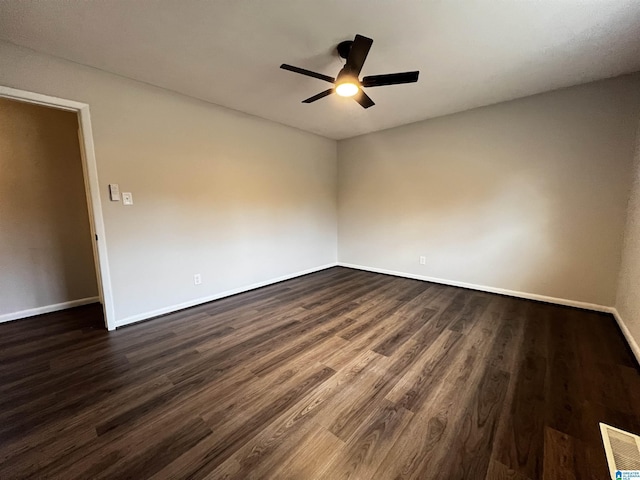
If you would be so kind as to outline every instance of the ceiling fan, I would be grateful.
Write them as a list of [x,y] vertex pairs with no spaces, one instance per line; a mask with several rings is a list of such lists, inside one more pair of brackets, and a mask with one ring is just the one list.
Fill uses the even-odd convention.
[[319,73],[286,64],[282,64],[280,68],[335,84],[333,87],[302,101],[302,103],[311,103],[323,98],[335,92],[340,96],[353,98],[365,109],[375,105],[373,101],[363,90],[363,88],[383,86],[417,82],[419,71],[415,71],[377,75],[363,77],[361,82],[358,78],[373,42],[372,39],[357,34],[353,41],[343,41],[337,47],[338,53],[341,58],[346,59],[346,63],[335,78]]

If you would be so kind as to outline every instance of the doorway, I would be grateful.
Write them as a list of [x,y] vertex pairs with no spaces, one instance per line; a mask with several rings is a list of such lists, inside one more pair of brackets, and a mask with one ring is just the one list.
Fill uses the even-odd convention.
[[[76,102],[8,88],[0,86],[0,107],[4,107],[5,114],[13,114],[13,122],[5,125],[5,132],[13,134],[14,142],[5,142],[4,190],[0,195],[4,195],[4,263],[12,274],[11,282],[1,279],[5,283],[3,307],[0,311],[0,321],[12,320],[98,301],[102,304],[105,326],[110,330],[115,328],[103,221],[88,105]],[[14,157],[22,162],[7,168],[11,159],[7,157]]]

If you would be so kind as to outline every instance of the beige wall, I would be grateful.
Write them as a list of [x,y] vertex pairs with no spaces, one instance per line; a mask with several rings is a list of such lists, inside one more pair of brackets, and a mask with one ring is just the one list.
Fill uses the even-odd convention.
[[[42,54],[0,42],[0,85],[76,100],[90,105],[116,317],[118,324],[140,319],[166,309],[336,262],[336,142],[291,128]],[[133,192],[134,205],[129,207],[108,200],[108,183],[118,183],[122,191]],[[202,285],[194,285],[193,275],[202,274]]]
[[0,99],[0,316],[40,307],[97,296],[97,289],[77,130],[77,119],[74,113]]
[[629,331],[635,342],[633,346],[636,356],[640,362],[640,235],[640,125],[636,142],[634,181],[630,200],[628,206],[628,213],[621,267],[616,304],[616,309]]
[[[633,146],[640,102],[640,77],[636,75],[569,88],[346,140],[339,143],[339,261],[374,268],[609,306],[614,302],[633,155]],[[426,265],[419,265],[419,256],[426,256]]]
[[[640,96],[640,77],[625,77],[552,92],[339,142],[331,140],[0,42],[0,84],[88,103],[91,110],[117,322],[126,323],[175,306],[327,265],[339,261],[374,268],[612,306],[619,268]],[[119,183],[122,191],[133,191],[135,204],[130,207],[108,201],[107,183]],[[193,285],[194,273],[202,273],[203,285]],[[417,262],[420,255],[426,256],[426,266]]]

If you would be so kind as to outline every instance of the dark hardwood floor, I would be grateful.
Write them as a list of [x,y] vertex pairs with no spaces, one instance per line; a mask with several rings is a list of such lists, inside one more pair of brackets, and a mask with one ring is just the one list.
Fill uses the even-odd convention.
[[328,479],[513,479],[517,480],[608,479],[598,421],[640,433],[640,374],[612,316],[440,285],[341,268],[334,268],[110,332],[103,330],[100,309],[94,305],[0,325],[0,478],[121,479],[217,478]]

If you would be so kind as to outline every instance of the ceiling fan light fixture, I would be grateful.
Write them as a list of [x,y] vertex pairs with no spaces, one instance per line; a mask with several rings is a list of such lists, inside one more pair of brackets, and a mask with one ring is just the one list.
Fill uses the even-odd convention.
[[364,88],[411,83],[417,82],[419,71],[374,75],[363,77],[361,82],[359,78],[363,66],[373,42],[374,41],[357,33],[353,41],[349,40],[340,43],[337,48],[339,56],[346,61],[336,78],[323,74],[286,64],[282,64],[279,68],[331,83],[332,87],[301,101],[306,104],[313,103],[334,93],[343,97],[353,98],[361,106],[366,109],[375,105],[372,99],[365,93]]
[[338,95],[344,97],[351,97],[355,96],[358,92],[360,88],[355,82],[348,80],[344,82],[337,85],[336,86],[335,90]]

